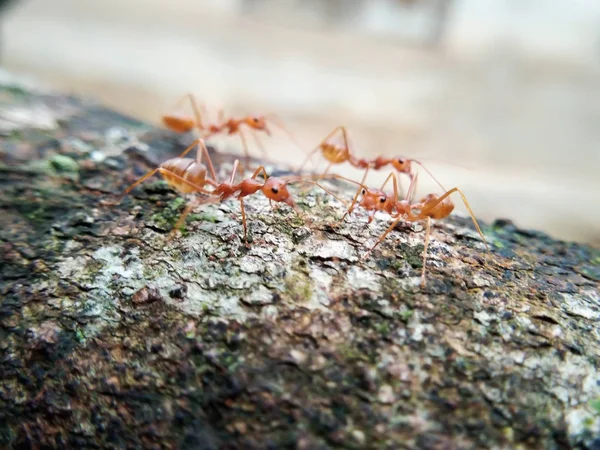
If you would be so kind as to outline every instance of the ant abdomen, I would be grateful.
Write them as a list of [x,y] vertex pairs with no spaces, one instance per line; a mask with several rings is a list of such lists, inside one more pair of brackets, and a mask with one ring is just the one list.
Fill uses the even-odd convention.
[[165,126],[172,131],[179,133],[186,133],[192,130],[196,125],[195,120],[191,117],[182,115],[174,114],[166,115],[161,118]]
[[160,167],[160,173],[167,183],[174,189],[183,194],[193,193],[198,191],[197,186],[201,187],[205,185],[207,170],[205,165],[190,158],[174,158],[164,162]]

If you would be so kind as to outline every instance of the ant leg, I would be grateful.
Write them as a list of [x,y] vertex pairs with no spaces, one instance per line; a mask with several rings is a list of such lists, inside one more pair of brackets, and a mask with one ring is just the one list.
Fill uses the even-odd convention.
[[327,141],[337,133],[341,131],[343,136],[343,137],[347,152],[349,149],[346,127],[342,126],[337,126],[320,142],[316,148],[310,151],[298,170],[300,173],[310,158],[312,163],[312,155],[318,151],[322,150],[322,146],[327,143]]
[[190,103],[193,114],[196,121],[196,127],[200,130],[204,128],[200,111],[194,95],[190,91],[183,96],[178,101],[173,108],[175,109],[179,108],[186,100]]
[[461,197],[463,202],[469,213],[477,231],[482,239],[488,251],[490,250],[489,246],[481,230],[474,214],[463,192],[457,187],[456,187],[446,192],[441,196],[433,203],[431,205],[427,205],[427,208],[421,211],[421,215],[426,215],[428,211],[430,211],[452,194],[458,192]]
[[406,199],[409,203],[412,203],[412,199],[416,190],[417,181],[418,179],[418,172],[416,172],[412,178],[409,187],[407,194]]
[[349,208],[346,211],[340,220],[338,224],[339,225],[341,225],[344,221],[346,217],[347,216],[351,215],[354,209],[356,203],[361,192],[365,189],[360,186],[359,186]]
[[293,180],[288,180],[288,183],[303,183],[312,184],[318,187],[333,197],[341,203],[345,205],[348,203],[342,199],[331,191],[323,186],[319,183],[315,181],[311,180],[303,180],[299,179],[295,180],[291,179]]
[[[201,142],[203,146],[204,144],[203,140],[200,138],[198,138],[183,151],[177,158],[182,158],[184,157],[198,145],[199,147]],[[198,160],[198,156],[197,155],[197,160]],[[201,161],[197,161],[200,162],[202,162]]]
[[246,215],[244,206],[243,201],[242,199],[239,199],[240,203],[242,219],[243,226],[244,232],[244,240],[246,244],[247,245],[248,245],[247,232],[247,226]]
[[425,274],[426,272],[426,266],[428,254],[428,248],[430,240],[431,228],[431,218],[427,216],[426,225],[426,233],[424,245],[423,256],[423,265],[421,279],[421,283],[423,287],[426,282]]
[[430,171],[424,164],[417,160],[411,160],[423,168],[427,173],[438,185],[443,191],[446,191],[446,189]]
[[190,93],[189,92],[188,96],[191,106],[197,122],[197,125],[199,129],[203,129],[204,127],[202,121],[201,114],[196,101],[195,96],[194,96]]
[[168,239],[169,241],[173,239],[176,233],[183,225],[187,217],[194,208],[199,204],[195,198],[187,204],[184,210],[178,219],[172,230],[169,234]]
[[210,171],[211,177],[212,175],[212,180],[216,182],[217,177],[214,168],[212,161],[207,149],[206,145],[202,139],[197,140],[199,148],[197,152],[197,157],[196,159],[198,163],[202,163],[202,156],[205,156],[207,160],[207,164]]
[[245,156],[246,167],[250,168],[250,155],[247,141],[245,135],[241,129],[240,130],[239,128],[238,133],[240,136],[242,143]]
[[257,134],[257,133],[252,130],[249,130],[250,135],[252,136],[263,157],[263,158],[267,159],[268,154],[264,146],[260,140]]
[[309,160],[314,164],[312,160],[312,156],[321,149],[321,144],[318,146],[309,152],[308,152],[306,157],[300,166],[297,170],[298,173],[301,173],[304,168],[306,164]]
[[402,219],[402,215],[401,217],[396,218],[388,228],[381,236],[378,240],[362,257],[363,260],[366,260],[370,254],[386,237]]
[[[273,114],[269,114],[268,116],[265,116],[266,120],[274,125],[278,128],[282,130],[294,144],[297,147],[304,153],[306,154],[306,152],[298,142],[296,138],[293,133],[292,133],[284,126],[282,122],[277,116]],[[311,161],[312,163],[312,158]]]
[[317,180],[320,180],[326,177],[329,171],[333,165],[333,163],[329,163],[324,172],[318,177],[317,176]]
[[[396,181],[395,174],[394,172],[390,172],[390,173],[381,186],[380,190],[381,189],[383,191],[385,187],[389,182],[389,181],[393,179],[394,181],[394,185],[396,185]],[[363,183],[361,184],[364,184],[364,180],[363,178]]]
[[229,184],[233,184],[235,180],[239,166],[239,160],[236,159],[234,162],[232,172],[230,178]]
[[131,192],[134,188],[146,180],[153,175],[158,172],[162,174],[166,173],[170,176],[176,179],[180,182],[189,186],[193,187],[197,192],[206,194],[210,195],[212,193],[206,190],[199,186],[181,177],[170,171],[163,168],[157,168],[149,172],[135,182],[124,191],[112,205],[118,205],[127,194]]
[[[351,215],[358,200],[360,193],[365,189],[363,187],[369,171],[369,168],[367,168],[364,173],[363,177],[354,197],[350,206],[342,217],[339,222],[341,224],[345,220],[346,216]],[[384,183],[381,189],[383,190],[383,188],[393,174],[391,172],[390,174]]]
[[265,182],[269,177],[263,165],[260,165],[255,171],[252,176],[251,178],[254,179],[256,179],[261,172],[262,172]]
[[161,170],[158,168],[150,171],[140,178],[135,182],[128,187],[117,199],[113,204],[114,205],[118,205],[126,195],[132,191],[133,189],[152,176]]
[[[125,196],[129,193],[137,186],[158,172],[162,173],[166,172],[172,175],[170,171],[166,171],[166,170],[159,167],[150,171],[143,176],[127,188],[118,198],[114,204],[116,205],[120,203]],[[197,139],[180,154],[177,158],[182,158],[192,150],[193,150],[195,146],[200,144],[204,145],[201,139]],[[201,187],[195,185],[182,178],[176,176],[179,180],[183,182],[196,188],[201,189]],[[210,167],[212,168],[212,163],[210,163]],[[212,171],[214,174],[214,169]]]

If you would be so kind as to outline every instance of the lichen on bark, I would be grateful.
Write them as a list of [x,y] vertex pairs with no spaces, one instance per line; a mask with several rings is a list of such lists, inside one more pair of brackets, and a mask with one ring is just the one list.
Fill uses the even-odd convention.
[[[1,152],[0,235],[2,249],[0,327],[0,446],[18,448],[32,446],[98,448],[595,448],[600,445],[599,308],[600,252],[587,246],[557,241],[537,231],[519,229],[507,220],[483,227],[493,249],[488,254],[466,218],[455,216],[434,227],[426,288],[419,285],[423,233],[398,227],[365,263],[359,259],[367,245],[373,244],[388,223],[382,219],[368,226],[360,215],[336,226],[343,210],[337,201],[316,189],[304,194],[293,188],[302,214],[285,207],[272,212],[266,199],[256,196],[247,200],[251,246],[244,245],[238,203],[209,204],[192,214],[182,235],[168,242],[167,235],[185,203],[160,182],[147,183],[112,209],[101,204],[154,165],[182,151],[179,138],[80,99],[36,91],[3,81],[0,98],[4,121]],[[212,152],[218,166],[226,173],[234,157]],[[32,119],[41,111],[52,112],[43,122]]]

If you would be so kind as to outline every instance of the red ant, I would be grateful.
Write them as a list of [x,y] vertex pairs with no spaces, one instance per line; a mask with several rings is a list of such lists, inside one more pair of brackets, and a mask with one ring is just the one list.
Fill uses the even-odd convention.
[[338,126],[323,139],[316,148],[311,151],[300,167],[299,172],[303,169],[305,165],[315,152],[321,151],[322,155],[329,163],[325,170],[317,179],[324,178],[332,166],[347,162],[356,168],[365,170],[361,183],[364,184],[370,169],[376,170],[380,170],[389,165],[391,165],[397,172],[406,174],[410,179],[412,184],[415,175],[412,169],[412,163],[420,165],[444,191],[446,190],[443,186],[433,175],[420,161],[401,157],[389,158],[379,156],[372,160],[356,157],[351,149],[350,141],[348,137],[347,129],[343,126]]
[[202,119],[201,110],[206,117],[206,110],[203,105],[199,108],[195,98],[192,94],[188,93],[176,104],[176,108],[187,100],[189,101],[193,112],[193,116],[191,116],[177,112],[164,115],[162,119],[166,127],[173,131],[180,133],[185,133],[197,129],[201,134],[204,139],[220,134],[232,135],[238,134],[242,142],[247,165],[249,165],[250,155],[246,136],[243,130],[242,126],[247,127],[248,131],[263,154],[267,154],[256,132],[263,132],[268,136],[272,135],[267,124],[272,124],[284,131],[295,144],[294,136],[273,116],[266,116],[250,115],[240,118],[226,118],[222,109],[218,109],[217,120],[215,123],[205,123]]
[[[411,198],[414,192],[418,175],[415,174],[410,186],[406,199],[399,200],[397,175],[392,171],[379,189],[371,189],[350,179],[336,175],[335,177],[354,183],[358,185],[357,192],[352,203],[340,221],[343,221],[347,214],[351,214],[356,204],[358,197],[363,195],[358,205],[369,212],[368,224],[372,221],[376,212],[380,211],[386,213],[393,219],[392,223],[373,246],[363,255],[363,260],[368,258],[370,254],[402,220],[410,222],[426,221],[426,234],[423,253],[422,283],[425,284],[425,279],[427,255],[431,231],[431,219],[439,220],[448,217],[455,207],[449,195],[458,192],[469,213],[478,232],[489,251],[489,247],[472,210],[463,192],[457,187],[449,190],[439,196],[435,194],[429,194],[416,203],[411,203]],[[385,186],[391,179],[393,183],[393,196],[386,194],[383,190]]]
[[[182,154],[163,163],[157,168],[150,171],[127,188],[118,199],[116,205],[137,186],[156,173],[160,173],[168,184],[175,190],[183,194],[190,194],[201,193],[213,198],[207,201],[201,201],[193,200],[188,203],[180,216],[169,237],[173,237],[174,232],[181,227],[189,213],[196,207],[203,204],[213,202],[221,202],[233,197],[240,201],[241,212],[244,231],[244,239],[247,244],[247,225],[243,198],[256,193],[260,191],[268,198],[272,207],[272,202],[286,203],[298,212],[298,208],[287,188],[288,184],[295,182],[309,183],[318,186],[342,202],[344,202],[328,190],[315,181],[298,179],[285,180],[277,177],[268,177],[264,166],[259,166],[251,177],[243,180],[239,184],[234,184],[239,165],[239,160],[235,160],[232,172],[229,181],[218,183],[210,156],[202,139],[198,139],[182,152]],[[197,144],[198,148],[196,160],[184,156],[191,151]],[[206,156],[211,178],[207,177],[207,169],[201,161],[203,155]],[[261,172],[264,178],[263,182],[256,179]],[[210,191],[204,188],[208,185],[214,188]]]

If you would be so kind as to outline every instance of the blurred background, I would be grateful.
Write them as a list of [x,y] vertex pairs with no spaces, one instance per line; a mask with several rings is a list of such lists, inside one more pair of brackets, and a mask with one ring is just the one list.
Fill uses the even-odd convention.
[[[510,218],[520,226],[540,229],[560,238],[600,245],[600,1],[594,0],[52,0],[17,0],[2,17],[2,65],[10,71],[30,75],[68,92],[90,96],[118,110],[155,123],[188,90],[210,106],[222,106],[231,115],[277,113],[306,150],[311,149],[337,125],[348,126],[357,155],[366,157],[402,155],[421,159],[447,187],[460,186],[465,192],[479,218]],[[276,134],[266,145],[272,159],[299,164],[303,156],[283,135]],[[435,185],[422,174],[419,193],[436,191]],[[344,165],[335,171],[359,179],[361,174]],[[369,184],[378,185],[387,173],[372,173]],[[227,139],[223,146],[239,149],[239,141]]]

